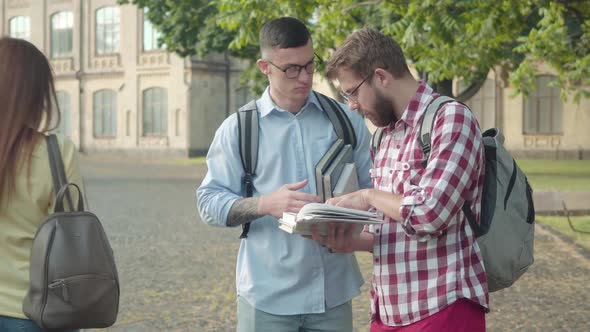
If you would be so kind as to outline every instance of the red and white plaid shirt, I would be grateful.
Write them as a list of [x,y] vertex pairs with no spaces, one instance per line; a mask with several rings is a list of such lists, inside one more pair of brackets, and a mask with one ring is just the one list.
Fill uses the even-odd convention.
[[374,188],[402,195],[401,220],[396,221],[386,216],[386,223],[368,228],[374,235],[374,267],[371,291],[371,315],[379,314],[382,322],[390,326],[401,326],[410,324],[432,315],[461,298],[467,298],[488,309],[488,298],[486,278],[482,258],[473,233],[461,208],[467,200],[475,216],[479,221],[484,173],[484,153],[480,130],[477,121],[469,109],[457,102],[447,103],[438,111],[431,134],[431,153],[425,169],[421,164],[425,156],[418,140],[422,115],[429,102],[437,96],[427,84],[421,81],[416,94],[407,107],[401,119],[385,129],[380,147],[376,152],[372,174]]

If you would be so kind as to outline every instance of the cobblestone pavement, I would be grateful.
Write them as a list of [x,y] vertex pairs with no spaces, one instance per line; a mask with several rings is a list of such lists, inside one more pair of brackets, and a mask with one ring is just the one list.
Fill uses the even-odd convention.
[[[239,242],[239,230],[215,228],[203,224],[197,216],[194,192],[204,174],[205,166],[183,165],[172,162],[103,156],[81,158],[90,209],[102,220],[114,250],[120,275],[122,296],[118,321],[114,326],[103,331],[128,331],[132,332],[169,331],[222,332],[235,330],[235,259]],[[536,263],[514,287],[491,295],[492,312],[487,316],[488,331],[588,331],[590,327],[590,258],[570,243],[541,227],[537,227],[535,248]],[[368,282],[363,287],[363,294],[353,300],[355,331],[368,331]],[[371,255],[361,253],[357,255],[366,280],[370,278]]]

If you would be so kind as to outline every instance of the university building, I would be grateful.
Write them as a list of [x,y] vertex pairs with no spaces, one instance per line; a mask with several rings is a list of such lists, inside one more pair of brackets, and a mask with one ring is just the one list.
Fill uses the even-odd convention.
[[560,98],[560,89],[551,85],[557,79],[546,66],[540,65],[541,74],[535,78],[535,88],[526,96],[519,94],[503,79],[497,73],[491,72],[481,90],[466,103],[476,115],[482,129],[497,127],[502,131],[505,137],[505,146],[518,158],[569,159],[590,159],[590,99],[582,98],[579,104],[574,103],[571,96],[566,102]]
[[[217,128],[225,118],[248,100],[247,89],[239,86],[239,77],[244,63],[223,55],[213,55],[204,59],[182,58],[157,46],[158,33],[146,18],[143,11],[134,5],[117,5],[116,0],[0,0],[0,36],[7,35],[31,41],[48,56],[55,72],[58,101],[62,114],[58,131],[71,138],[81,150],[86,152],[105,151],[111,152],[172,154],[183,156],[205,154]],[[477,116],[482,128],[499,127],[506,138],[505,144],[516,156],[557,159],[590,159],[590,100],[583,98],[579,104],[560,100],[560,90],[550,84],[555,78],[548,70],[536,78],[536,89],[527,97],[517,93],[497,73],[491,72],[482,89],[467,103]],[[330,95],[330,90],[318,78],[316,88]]]
[[6,35],[30,41],[46,54],[54,69],[58,102],[61,110],[61,122],[57,131],[71,138],[81,150],[86,152],[105,151],[111,152],[172,154],[182,156],[205,154],[217,127],[227,116],[247,101],[247,90],[239,86],[239,79],[242,63],[220,54],[202,59],[182,58],[157,46],[158,33],[145,17],[143,11],[134,5],[117,5],[116,0],[0,0],[0,36]]
[[[483,132],[489,128],[499,128],[505,138],[505,147],[517,158],[554,159],[590,159],[590,99],[582,98],[579,104],[574,103],[571,97],[565,103],[560,97],[560,89],[555,87],[550,83],[557,79],[548,67],[540,66],[542,74],[535,78],[536,88],[531,91],[528,97],[520,94],[495,72],[491,70],[487,79],[481,89],[466,103],[476,116]],[[320,82],[317,89],[328,95],[330,90],[324,82]],[[455,91],[461,91],[460,81],[455,87]],[[369,128],[373,130],[372,125],[368,123]]]

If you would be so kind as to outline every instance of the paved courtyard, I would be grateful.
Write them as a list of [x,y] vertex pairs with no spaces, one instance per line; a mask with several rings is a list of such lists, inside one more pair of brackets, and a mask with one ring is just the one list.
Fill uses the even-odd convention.
[[[114,250],[119,270],[122,295],[118,321],[115,326],[103,331],[171,331],[222,332],[235,330],[235,259],[239,242],[239,230],[209,227],[201,222],[196,212],[194,192],[205,172],[204,166],[183,165],[178,162],[108,156],[82,157],[82,167],[90,209],[97,214],[103,223]],[[590,260],[588,255],[564,239],[541,227],[537,227],[535,247],[536,263],[519,282],[508,290],[492,294],[491,299],[492,312],[487,316],[488,331],[590,331]],[[368,331],[368,285],[365,284],[362,295],[353,300],[355,331]],[[357,254],[366,280],[370,278],[370,255]]]

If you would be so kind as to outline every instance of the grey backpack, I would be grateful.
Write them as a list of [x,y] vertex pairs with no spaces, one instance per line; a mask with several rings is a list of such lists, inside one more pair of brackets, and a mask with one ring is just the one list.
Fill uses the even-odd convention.
[[[524,274],[534,261],[533,253],[534,225],[535,214],[532,191],[526,176],[517,165],[513,157],[503,146],[504,138],[498,129],[492,128],[482,133],[485,155],[485,171],[480,222],[478,225],[467,201],[462,209],[477,238],[477,242],[481,250],[487,278],[489,291],[494,292],[510,286]],[[420,141],[424,154],[423,166],[425,166],[430,153],[431,133],[437,111],[445,104],[456,100],[445,96],[440,96],[432,101],[425,110],[420,129]],[[372,141],[373,156],[380,144],[383,129],[378,129],[374,134]]]
[[[59,329],[103,328],[113,325],[116,320],[119,303],[119,281],[112,250],[102,226],[97,217],[90,212],[84,211],[84,201],[81,190],[76,184],[67,182],[59,147],[55,135],[46,136],[51,171],[56,195],[56,201],[54,213],[48,216],[39,227],[33,241],[30,260],[30,282],[29,289],[23,303],[23,313],[41,327],[48,330]],[[70,185],[78,191],[78,207],[74,210],[69,194]],[[69,212],[64,209],[64,198],[68,198]]]

